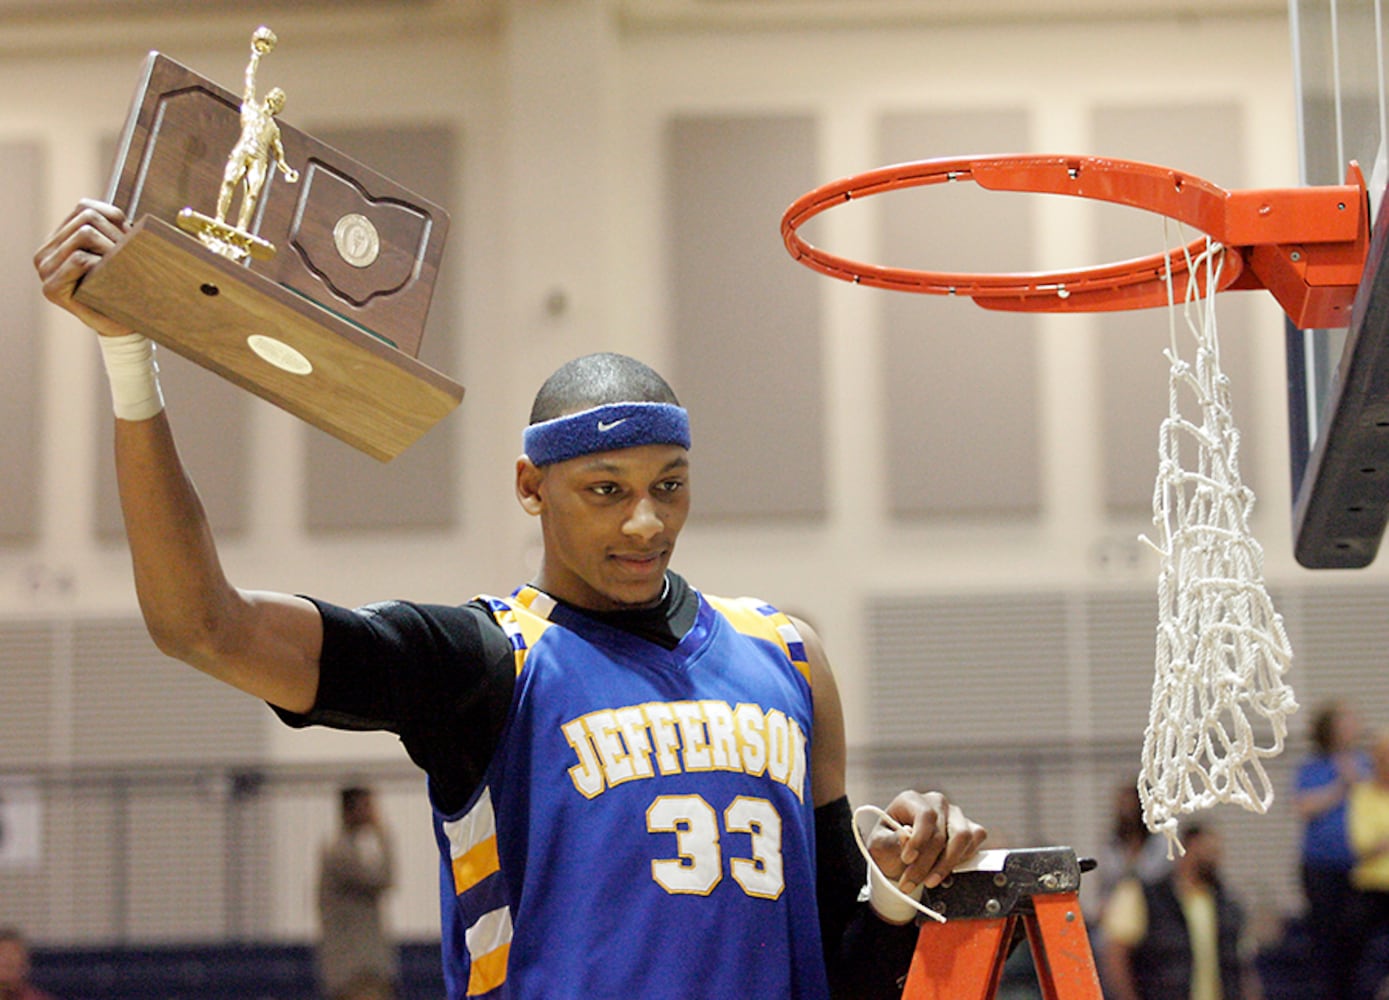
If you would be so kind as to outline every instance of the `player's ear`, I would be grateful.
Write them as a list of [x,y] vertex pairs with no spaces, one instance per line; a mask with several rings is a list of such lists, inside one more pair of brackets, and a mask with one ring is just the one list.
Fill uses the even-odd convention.
[[543,478],[543,471],[538,467],[525,455],[521,455],[516,462],[515,490],[518,500],[523,509],[529,514],[536,516],[541,513],[543,503],[540,493],[540,484]]

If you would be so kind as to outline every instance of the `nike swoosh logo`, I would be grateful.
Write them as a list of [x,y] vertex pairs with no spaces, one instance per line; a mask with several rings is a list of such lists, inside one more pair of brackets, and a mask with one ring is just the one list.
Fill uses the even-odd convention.
[[610,422],[606,422],[599,420],[597,424],[597,429],[600,433],[604,433],[610,431],[630,418],[620,418]]

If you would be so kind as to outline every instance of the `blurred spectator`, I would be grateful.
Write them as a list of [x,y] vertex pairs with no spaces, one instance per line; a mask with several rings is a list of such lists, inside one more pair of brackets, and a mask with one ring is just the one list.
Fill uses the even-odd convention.
[[1127,780],[1116,788],[1110,838],[1099,853],[1096,870],[1086,880],[1093,893],[1085,902],[1085,911],[1102,985],[1107,986],[1107,975],[1103,959],[1105,943],[1102,927],[1105,910],[1114,891],[1125,880],[1135,878],[1143,883],[1157,882],[1170,871],[1171,863],[1167,856],[1167,838],[1148,832],[1143,819],[1141,801],[1136,783]]
[[1351,996],[1373,998],[1389,977],[1389,730],[1377,734],[1371,753],[1372,773],[1369,780],[1356,783],[1349,793],[1347,820],[1350,844],[1357,860],[1351,881],[1360,894],[1354,925],[1360,928],[1362,951]]
[[368,973],[356,977],[334,996],[334,1000],[395,1000],[398,994],[394,983],[379,975]]
[[1257,1000],[1261,993],[1243,942],[1245,925],[1241,908],[1222,886],[1219,876],[1221,841],[1217,831],[1193,822],[1183,832],[1185,854],[1178,857],[1168,875],[1147,885],[1134,876],[1119,884],[1106,907],[1102,927],[1106,945],[1103,953],[1108,997],[1112,1000]]
[[0,1000],[55,1000],[52,996],[32,985],[29,980],[30,962],[27,941],[17,929],[10,927],[0,927]]
[[1148,832],[1143,819],[1141,802],[1137,786],[1134,782],[1125,782],[1116,789],[1110,840],[1100,853],[1094,879],[1098,886],[1094,908],[1093,918],[1097,921],[1102,919],[1104,907],[1117,886],[1126,879],[1135,877],[1144,882],[1157,882],[1169,872],[1171,863],[1167,855],[1166,837]]
[[393,859],[391,842],[378,816],[372,790],[356,786],[340,790],[341,827],[336,838],[326,846],[322,854],[318,896],[321,930],[317,959],[321,988],[329,1000],[345,1000],[364,996],[394,998],[399,974],[397,949],[386,930],[381,900],[393,884]]
[[1361,730],[1358,716],[1344,703],[1332,703],[1322,706],[1313,718],[1310,735],[1313,749],[1297,770],[1293,801],[1304,824],[1300,858],[1300,878],[1307,905],[1305,923],[1314,958],[1309,968],[1319,1000],[1343,1000],[1351,995],[1351,984],[1357,957],[1358,934],[1354,922],[1356,893],[1350,876],[1356,861],[1347,832],[1347,805],[1350,788],[1370,775],[1370,756],[1359,746]]

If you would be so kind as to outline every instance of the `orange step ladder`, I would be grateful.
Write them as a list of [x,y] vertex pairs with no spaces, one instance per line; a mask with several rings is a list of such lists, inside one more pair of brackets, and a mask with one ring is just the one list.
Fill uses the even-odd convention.
[[1094,867],[1094,861],[1079,861],[1069,846],[1017,850],[986,851],[966,870],[959,870],[922,896],[922,904],[946,916],[945,924],[924,918],[901,1000],[991,1000],[995,998],[1019,923],[1026,932],[1043,1000],[1103,1000],[1078,896],[1081,872]]

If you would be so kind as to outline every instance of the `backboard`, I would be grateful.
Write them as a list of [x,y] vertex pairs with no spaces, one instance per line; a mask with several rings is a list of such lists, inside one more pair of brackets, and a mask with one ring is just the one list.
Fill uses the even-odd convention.
[[1353,568],[1367,566],[1375,557],[1389,517],[1389,249],[1389,212],[1382,212],[1389,162],[1386,158],[1386,20],[1389,16],[1389,0],[1289,0],[1302,183],[1310,185],[1343,184],[1348,162],[1358,161],[1368,181],[1373,240],[1349,327],[1338,330],[1300,330],[1288,323],[1287,344],[1294,548],[1298,562],[1309,568]]

